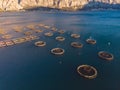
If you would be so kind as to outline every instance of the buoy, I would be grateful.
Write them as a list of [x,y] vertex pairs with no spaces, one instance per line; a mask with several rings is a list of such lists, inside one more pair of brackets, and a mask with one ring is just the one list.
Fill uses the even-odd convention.
[[108,43],[109,47],[111,44],[109,41]]

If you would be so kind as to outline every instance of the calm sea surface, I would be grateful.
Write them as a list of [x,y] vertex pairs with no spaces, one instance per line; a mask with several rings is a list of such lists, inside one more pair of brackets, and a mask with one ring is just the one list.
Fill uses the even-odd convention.
[[[44,47],[36,47],[34,44],[37,40],[20,44],[2,48],[0,48],[0,90],[120,90],[120,33],[120,11],[92,11],[70,12],[64,12],[44,11],[46,12],[40,11],[32,11],[28,12],[8,12],[0,13],[0,28],[6,31],[10,34],[15,38],[18,36],[24,36],[22,33],[14,33],[13,28],[17,26],[22,26],[24,27],[30,24],[38,24],[42,23],[48,25],[57,27],[59,30],[62,29],[66,31],[65,33],[60,36],[65,36],[66,40],[62,42],[55,41],[55,37],[61,34],[54,32],[54,37],[44,37],[44,33],[49,31],[45,30],[39,34],[41,40],[46,41],[47,45]],[[98,75],[96,79],[90,80],[84,78],[79,75],[76,71],[76,67],[83,64],[88,64],[94,66],[98,71]],[[99,58],[97,54],[100,51],[108,51],[114,55],[114,60],[110,61],[106,61]],[[61,56],[57,56],[50,54],[50,50],[55,47],[59,47],[65,49],[65,54]],[[83,48],[77,49],[70,46],[71,41],[78,41],[84,44]],[[90,37],[98,41],[95,45],[91,45],[87,44],[85,40]],[[76,33],[81,35],[80,39],[74,39],[70,37],[71,33]],[[1,37],[3,35],[0,35],[0,39]]]

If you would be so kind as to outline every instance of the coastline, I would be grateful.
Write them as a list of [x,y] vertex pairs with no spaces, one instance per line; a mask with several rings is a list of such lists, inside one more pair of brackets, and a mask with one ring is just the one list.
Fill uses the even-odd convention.
[[105,10],[110,11],[119,11],[120,9],[106,8],[108,9],[104,8],[99,8],[85,9],[72,9],[68,8],[64,9],[66,8],[62,9],[55,8],[43,7],[34,7],[32,8],[27,8],[19,10],[11,10],[3,11],[5,10],[0,10],[0,13],[5,12],[20,12],[33,11],[60,11],[71,12],[84,11],[107,11]]
[[3,0],[5,1],[0,1],[0,12],[4,12],[9,11],[7,12],[18,11],[23,11],[38,10],[56,10],[60,11],[58,10],[67,11],[75,11],[86,10],[90,10],[97,9],[95,10],[104,9],[119,9],[120,11],[120,0],[56,0],[58,1],[54,0],[50,0],[49,2],[44,0],[26,0],[28,1],[17,0],[13,2],[12,0]]

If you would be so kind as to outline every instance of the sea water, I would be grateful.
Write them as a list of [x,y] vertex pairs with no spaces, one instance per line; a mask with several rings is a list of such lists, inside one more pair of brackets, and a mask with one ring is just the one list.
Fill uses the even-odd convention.
[[[44,32],[49,32],[45,30],[39,35],[40,39],[46,42],[46,47],[36,47],[34,44],[37,40],[24,43],[7,47],[0,48],[0,90],[109,90],[120,90],[120,40],[119,42],[120,36],[120,11],[84,11],[74,12],[52,11],[27,11],[25,12],[6,12],[0,13],[0,29],[6,30],[10,34],[14,36],[13,38],[20,36],[24,36],[20,33],[15,33],[12,29],[16,26],[22,26],[24,27],[30,24],[38,24],[42,23],[46,25],[53,26],[57,27],[59,31],[60,29],[67,31],[61,35],[55,31],[53,37],[48,37],[44,36]],[[76,70],[78,66],[83,64],[87,64],[93,66],[97,69],[98,73],[97,77],[95,79],[91,80],[82,77],[78,74]],[[114,60],[110,61],[103,60],[98,57],[98,51],[106,51],[112,53],[114,56]],[[51,54],[50,50],[55,47],[59,47],[64,49],[65,51],[64,55],[58,56]],[[79,49],[71,47],[70,42],[77,41],[83,43],[83,48],[79,48]],[[95,45],[91,45],[86,43],[86,39],[91,38],[96,39],[97,43]],[[56,41],[55,38],[57,36],[63,36],[66,38],[65,41],[61,42]],[[82,36],[78,39],[71,38],[70,35],[73,33],[81,34],[79,35]],[[0,40],[2,40],[1,35],[0,34]]]

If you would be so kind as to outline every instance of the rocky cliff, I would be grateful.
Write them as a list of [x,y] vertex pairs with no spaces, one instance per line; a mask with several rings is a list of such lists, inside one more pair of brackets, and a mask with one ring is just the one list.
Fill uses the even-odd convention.
[[76,10],[86,8],[86,9],[91,8],[95,8],[93,9],[100,8],[115,8],[120,9],[120,0],[0,0],[0,11],[9,11],[13,10],[11,11],[16,10],[14,11],[18,10],[22,10],[36,7],[43,7],[54,8],[68,10]]

